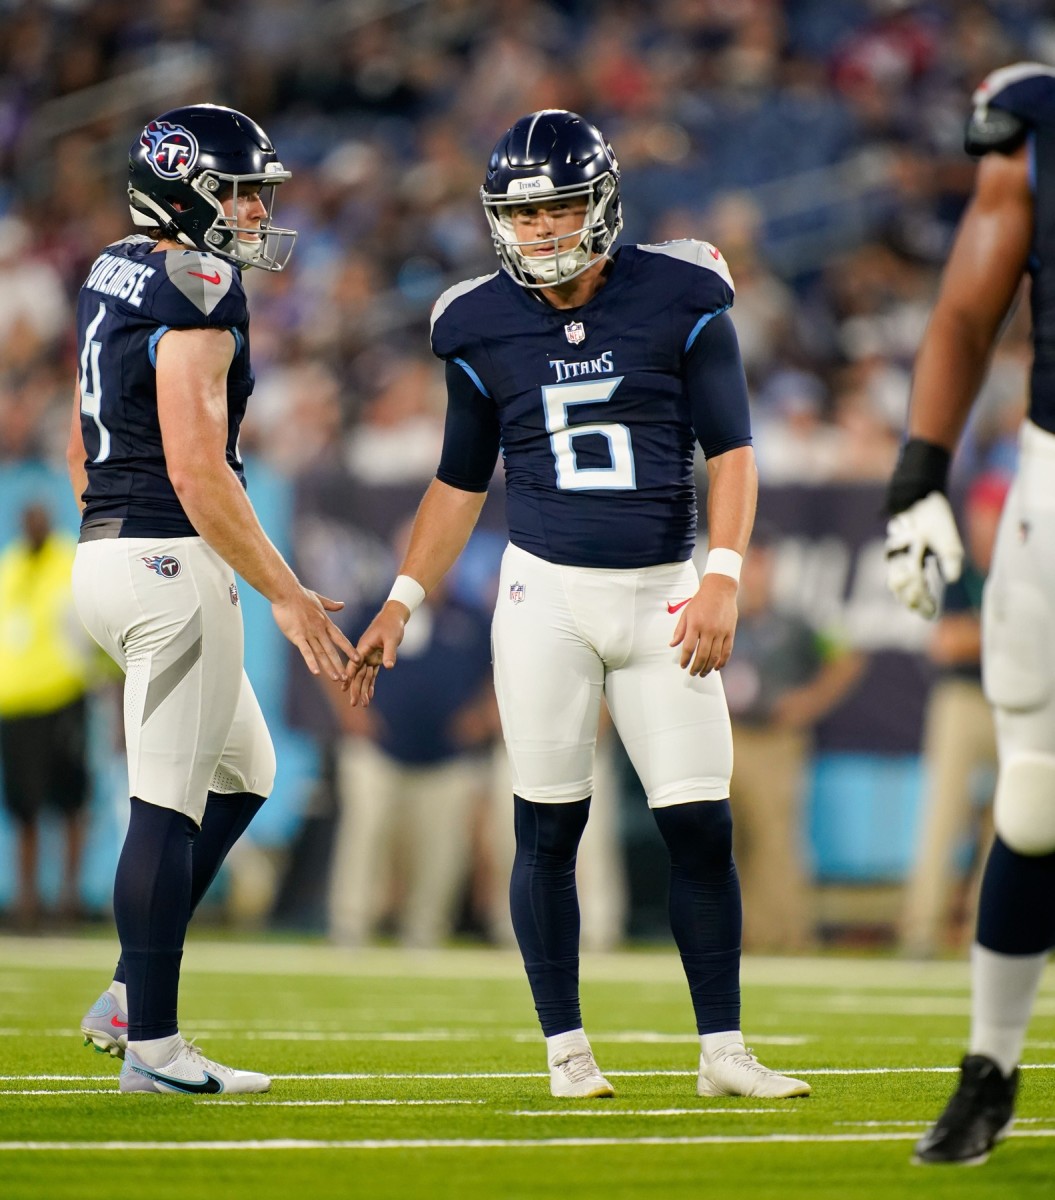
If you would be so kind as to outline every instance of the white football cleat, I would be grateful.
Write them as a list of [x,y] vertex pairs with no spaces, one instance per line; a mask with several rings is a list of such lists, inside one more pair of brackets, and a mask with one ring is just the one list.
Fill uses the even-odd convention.
[[105,991],[83,1017],[80,1028],[85,1039],[84,1046],[93,1045],[97,1052],[109,1054],[123,1059],[127,1045],[128,1016],[111,992]]
[[733,1043],[718,1049],[711,1057],[701,1052],[697,1089],[698,1095],[706,1097],[738,1096],[774,1099],[807,1096],[811,1093],[811,1086],[804,1081],[783,1075],[762,1065],[750,1050],[746,1049],[742,1043]]
[[270,1091],[271,1079],[260,1073],[234,1069],[207,1059],[201,1049],[191,1043],[185,1042],[173,1060],[161,1067],[152,1067],[140,1060],[133,1050],[127,1048],[119,1080],[120,1092],[145,1092],[207,1096],[225,1093],[258,1093]]
[[550,1089],[553,1096],[559,1098],[607,1098],[615,1096],[614,1088],[600,1072],[588,1043],[584,1048],[571,1047],[560,1052],[560,1058],[550,1062]]

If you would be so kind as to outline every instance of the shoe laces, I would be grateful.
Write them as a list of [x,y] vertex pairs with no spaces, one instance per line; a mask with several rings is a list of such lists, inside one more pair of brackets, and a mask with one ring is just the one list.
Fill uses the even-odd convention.
[[759,1062],[752,1049],[748,1047],[741,1048],[735,1045],[728,1048],[723,1048],[716,1053],[714,1058],[756,1073],[770,1075],[772,1071]]
[[204,1070],[208,1070],[214,1072],[223,1069],[221,1065],[208,1058],[201,1047],[197,1045],[195,1039],[184,1039],[184,1048],[191,1060]]
[[577,1083],[582,1081],[593,1075],[599,1074],[599,1070],[593,1058],[591,1050],[577,1051],[555,1065],[570,1081]]

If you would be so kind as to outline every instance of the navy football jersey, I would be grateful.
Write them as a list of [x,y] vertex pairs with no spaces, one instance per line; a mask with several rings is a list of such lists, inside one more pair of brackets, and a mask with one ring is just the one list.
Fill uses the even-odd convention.
[[[453,399],[460,371],[471,381],[480,405],[494,408],[504,463],[510,541],[530,553],[558,564],[612,568],[632,568],[686,560],[693,552],[697,513],[693,464],[697,434],[708,456],[751,443],[745,390],[741,406],[720,394],[707,396],[709,434],[703,430],[686,385],[690,351],[704,327],[733,304],[733,284],[723,258],[706,242],[683,241],[654,246],[625,246],[614,256],[607,281],[597,294],[578,309],[556,309],[502,271],[455,286],[442,295],[433,312],[432,348],[447,363],[449,394]],[[442,464],[437,478],[454,486],[477,487]],[[738,410],[735,417],[723,420],[723,398]],[[453,438],[449,411],[448,442]]]
[[254,382],[249,358],[248,309],[240,272],[227,260],[194,250],[153,252],[154,240],[136,235],[107,247],[95,262],[79,294],[77,318],[81,423],[88,479],[82,522],[119,518],[121,537],[190,536],[196,534],[168,477],[158,416],[155,371],[157,343],[168,329],[227,328],[235,339],[235,354],[227,379],[228,413],[227,461],[245,485],[237,444],[239,429]]
[[1029,266],[1032,283],[1030,298],[1032,314],[1034,353],[1028,419],[1049,432],[1055,433],[1055,70],[1033,63],[1023,63],[993,71],[978,88],[974,97],[975,104],[1011,113],[1026,125],[1031,180],[1034,193],[1034,234]]

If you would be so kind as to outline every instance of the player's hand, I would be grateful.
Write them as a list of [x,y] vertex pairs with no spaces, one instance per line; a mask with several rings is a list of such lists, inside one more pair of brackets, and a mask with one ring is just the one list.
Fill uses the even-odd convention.
[[409,612],[405,604],[391,600],[386,602],[360,638],[355,651],[357,660],[355,667],[343,686],[349,693],[350,702],[353,707],[360,705],[367,706],[372,698],[378,672],[382,667],[389,669],[395,666],[398,648],[402,641]]
[[287,597],[272,604],[272,612],[279,629],[300,651],[309,670],[316,675],[325,670],[332,680],[344,682],[347,678],[347,671],[341,656],[342,651],[347,655],[350,667],[360,660],[357,652],[350,642],[326,613],[342,610],[344,603],[327,598],[298,584],[296,589]]
[[939,612],[941,584],[928,573],[927,560],[933,557],[944,583],[955,582],[961,576],[964,551],[951,508],[945,495],[939,491],[933,491],[888,520],[886,550],[888,587],[900,602],[927,618],[932,618]]
[[722,667],[728,662],[732,649],[738,613],[736,601],[738,586],[736,581],[729,576],[713,573],[702,576],[699,590],[682,611],[670,647],[681,646],[680,666],[694,676],[703,676]]

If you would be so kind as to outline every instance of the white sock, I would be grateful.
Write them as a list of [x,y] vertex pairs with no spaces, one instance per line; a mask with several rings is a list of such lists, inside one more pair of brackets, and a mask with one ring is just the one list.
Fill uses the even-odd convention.
[[127,1011],[127,989],[125,983],[114,980],[106,990],[112,995],[122,1010]]
[[736,1046],[743,1050],[744,1046],[743,1036],[740,1030],[726,1031],[700,1035],[701,1050],[705,1059],[709,1061],[716,1053],[728,1047]]
[[971,949],[972,1011],[970,1053],[984,1055],[994,1060],[1005,1075],[1009,1075],[1019,1063],[1036,992],[1048,958],[1047,953],[1028,955],[1009,955],[996,952],[975,943]]
[[546,1037],[547,1058],[550,1066],[567,1058],[570,1052],[590,1051],[590,1045],[583,1028],[577,1029]]
[[147,1066],[157,1068],[163,1067],[173,1060],[183,1045],[183,1039],[178,1033],[169,1037],[130,1042],[128,1048]]

